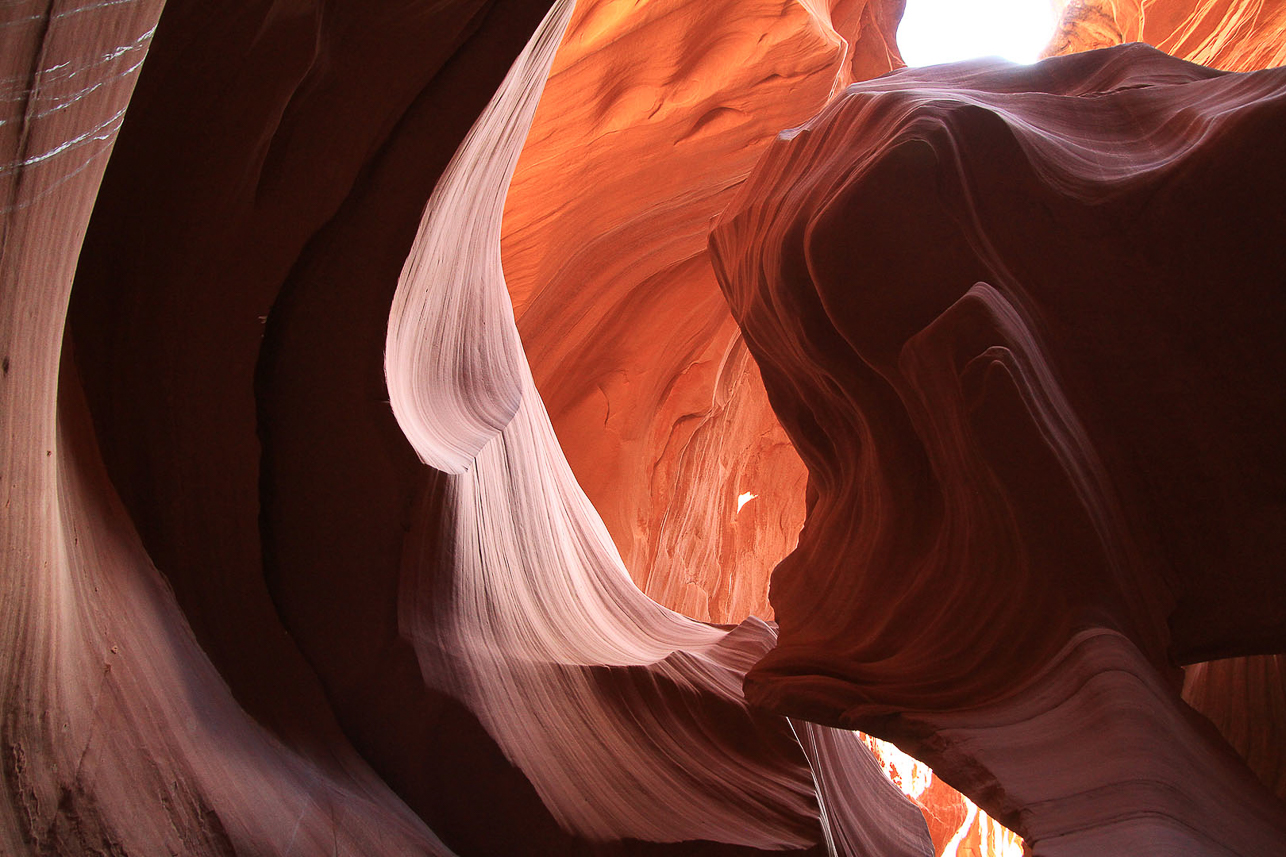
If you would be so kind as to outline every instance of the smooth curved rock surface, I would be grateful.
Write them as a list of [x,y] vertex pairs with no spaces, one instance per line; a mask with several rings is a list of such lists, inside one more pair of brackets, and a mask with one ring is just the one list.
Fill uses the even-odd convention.
[[[42,120],[41,87],[28,83],[11,172],[4,293],[49,323],[6,333],[21,348],[4,362],[24,414],[61,414],[60,437],[39,420],[7,426],[15,449],[37,475],[13,478],[40,519],[7,525],[9,566],[31,569],[6,585],[5,850],[15,853],[448,853],[487,854],[734,854],[825,851],[819,799],[836,809],[831,835],[897,842],[894,853],[930,854],[924,823],[871,764],[865,748],[843,740],[809,760],[783,717],[750,711],[740,691],[744,671],[772,645],[773,629],[754,619],[730,633],[661,609],[632,585],[596,515],[568,472],[527,371],[498,263],[503,194],[571,3],[558,3],[472,133],[465,133],[546,9],[539,3],[407,4],[372,15],[363,7],[268,3],[218,7],[176,1],[167,9],[104,186],[89,168],[41,176],[23,149],[48,131],[51,153],[87,154],[99,166],[124,109],[147,27],[95,53],[83,33],[107,40],[160,11],[153,5],[69,31],[72,60],[101,55],[83,93],[52,112],[99,123],[91,134]],[[810,761],[866,783],[880,806],[901,806],[900,821],[866,813],[811,774]],[[97,213],[77,266],[61,380],[54,380],[73,265],[96,191]],[[49,44],[81,10],[50,9],[31,21]],[[40,228],[24,246],[17,228],[35,214]],[[24,60],[58,58],[36,39]],[[106,95],[116,112],[76,112]]]
[[748,697],[777,711],[893,739],[1020,834],[1037,854],[1083,853],[1104,843],[1196,853],[1268,854],[1286,842],[1286,813],[1204,721],[1180,701],[1177,662],[1281,650],[1286,644],[1286,582],[1280,574],[1283,461],[1275,440],[1284,421],[1282,339],[1283,217],[1276,203],[1286,183],[1286,162],[1262,143],[1286,131],[1286,71],[1230,76],[1133,45],[1016,67],[982,61],[899,73],[852,87],[814,120],[780,138],[714,231],[717,271],[780,418],[809,467],[812,500],[799,548],[774,572],[772,597],[781,630],[779,645],[747,676]]
[[767,575],[794,544],[804,516],[804,469],[777,422],[714,278],[706,250],[708,229],[777,131],[808,119],[846,82],[879,75],[901,64],[892,40],[902,5],[884,0],[836,3],[783,0],[656,0],[641,4],[587,0],[579,4],[555,63],[505,204],[503,267],[533,373],[574,472],[601,515],[638,586],[659,602],[694,618],[732,624],[752,614],[771,620]]
[[[1005,179],[963,206],[978,234],[1062,240],[1070,279],[1119,259],[1173,273],[1166,314],[1145,303],[1051,305],[1046,246],[1030,238],[969,252],[1024,263],[968,284],[909,338],[919,423],[955,488],[891,523],[894,536],[964,508],[931,551],[993,576],[920,590],[909,572],[849,603],[843,587],[808,593],[814,575],[871,533],[828,510],[839,492],[898,478],[896,470],[841,484],[817,475],[822,424],[801,423],[789,391],[813,376],[764,363],[772,404],[713,278],[705,235],[780,126],[800,123],[849,83],[892,68],[896,2],[615,3],[482,0],[352,2],[135,2],[9,2],[0,13],[5,109],[0,129],[0,310],[4,576],[0,580],[0,853],[669,855],[1012,853],[1016,840],[944,784],[949,778],[1047,854],[1147,847],[1265,854],[1280,849],[1280,811],[1220,737],[1281,795],[1280,600],[1266,537],[1279,532],[1274,449],[1254,429],[1279,425],[1275,341],[1281,301],[1241,312],[1263,266],[1280,263],[1280,214],[1240,223],[1281,191],[1280,163],[1259,142],[1282,135],[1274,94],[1235,100],[1277,76],[1235,79],[1122,51],[1123,61],[1064,60],[1050,79],[976,67],[963,73],[971,99],[997,111],[996,80],[1022,83],[1003,112],[1033,147],[970,153],[998,127],[973,109],[948,111],[959,158]],[[770,701],[806,721],[748,704],[742,683],[766,700],[802,642],[808,652],[871,659],[894,700],[863,690],[856,716],[796,683]],[[867,348],[919,321],[907,288],[867,330],[844,303],[797,341],[838,325]],[[783,646],[773,625],[743,617],[762,613],[768,568],[793,545],[806,503],[813,513],[801,547],[823,563],[783,565]],[[882,252],[899,246],[880,219],[919,199],[918,162],[894,160],[905,173],[870,220]],[[984,344],[978,409],[952,412],[952,359]],[[1181,385],[1130,375],[1181,331]],[[816,594],[827,617],[861,610],[837,650],[797,610]],[[870,727],[936,765],[896,769],[891,752],[824,723]],[[1187,177],[1108,229],[1095,219],[1143,193],[1157,175]],[[1058,190],[1051,213],[1010,218],[1013,185]],[[1086,110],[1024,112],[1071,82],[1084,86]],[[502,204],[533,110],[536,128],[514,184],[501,266]],[[1159,161],[1101,199],[1104,165],[1138,173],[1140,148]],[[1214,219],[1170,233],[1164,216],[1196,201]],[[1160,480],[1140,503],[1114,497],[1139,469]],[[1047,337],[1051,316],[1090,312],[1070,337]],[[1102,135],[1119,143],[1107,158],[1082,136],[1088,109]],[[891,282],[936,265],[932,257],[894,260]],[[863,511],[903,509],[908,495],[864,495]],[[1220,57],[1272,56],[1220,35]],[[1205,408],[1146,418],[1193,391]],[[950,225],[925,205],[902,231]],[[1128,146],[1111,134],[1168,120]],[[543,108],[534,104],[550,61],[556,70]],[[960,95],[936,84],[930,114]],[[944,442],[1000,437],[966,454]],[[807,499],[796,442],[814,467]],[[1008,164],[1061,164],[1032,176]]]
[[[590,839],[713,839],[770,848],[810,846],[815,812],[805,766],[791,763],[785,725],[750,719],[732,728],[776,748],[778,763],[756,764],[729,747],[712,747],[704,765],[686,763],[702,734],[719,735],[741,712],[738,661],[743,669],[768,649],[772,635],[763,623],[745,625],[739,639],[664,610],[634,588],[566,466],[525,366],[492,367],[484,377],[501,390],[518,389],[515,413],[480,443],[475,438],[480,421],[443,419],[457,413],[452,385],[426,383],[423,367],[436,360],[449,365],[441,376],[469,378],[471,349],[453,346],[461,328],[508,353],[522,354],[497,255],[502,198],[571,5],[560,2],[464,143],[431,197],[393,302],[385,354],[393,410],[423,462],[439,463],[457,449],[478,448],[445,485],[444,511],[412,522],[411,535],[424,545],[406,555],[398,623],[414,645],[426,681],[464,699],[506,753],[531,779],[542,799],[563,826]],[[694,722],[662,701],[686,686],[693,694]],[[752,815],[751,807],[781,807],[777,814]],[[642,693],[632,706],[621,694]]]
[[[928,833],[914,807],[878,773],[864,744],[835,740],[808,759],[816,771],[824,765],[851,772],[861,788],[843,792],[820,775],[815,784],[787,722],[747,710],[740,686],[745,670],[771,647],[775,634],[762,621],[750,619],[728,633],[661,608],[634,586],[600,520],[567,466],[526,364],[513,381],[521,393],[517,411],[460,473],[448,477],[440,508],[413,521],[402,577],[401,627],[415,647],[426,682],[463,700],[533,785],[562,827],[596,842],[628,838],[665,842],[703,839],[772,850],[809,847],[819,841],[817,793],[835,801],[836,823],[845,836],[891,837],[884,854],[929,854]],[[395,412],[424,462],[440,461],[440,449],[458,449],[477,423],[460,421],[444,436],[436,396],[450,396],[452,388],[422,383],[417,367],[455,353],[458,373],[469,362],[451,346],[462,296],[484,292],[474,305],[491,309],[477,324],[489,338],[506,340],[522,353],[498,257],[502,202],[537,95],[572,7],[561,2],[463,145],[431,198],[393,303],[385,364]],[[901,816],[865,807],[868,798],[901,809]],[[451,257],[441,247],[472,248],[474,256]]]
[[170,590],[154,568],[105,474],[69,347],[62,348],[64,321],[78,255],[101,179],[161,10],[160,2],[82,4],[56,3],[9,4],[2,31],[5,98],[0,176],[4,191],[0,277],[4,403],[0,410],[5,488],[0,616],[3,799],[0,803],[0,850],[7,854],[197,854],[318,852],[450,854],[448,850],[360,759],[341,744],[331,748],[287,746],[245,714],[198,645]]
[[1185,667],[1183,697],[1186,702],[1209,719],[1256,774],[1280,798],[1286,801],[1286,733],[1286,657],[1279,655],[1264,655],[1197,663]]

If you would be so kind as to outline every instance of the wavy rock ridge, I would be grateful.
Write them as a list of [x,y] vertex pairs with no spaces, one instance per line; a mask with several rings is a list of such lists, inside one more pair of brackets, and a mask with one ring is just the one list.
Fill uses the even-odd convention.
[[[1228,76],[1137,46],[1050,60],[1030,69],[978,64],[903,72],[852,88],[813,121],[780,139],[714,232],[721,281],[784,424],[808,465],[814,500],[798,548],[773,574],[780,643],[747,677],[751,698],[776,710],[895,739],[1021,834],[1037,853],[1080,853],[1102,836],[1205,853],[1216,842],[1235,853],[1265,853],[1283,841],[1283,810],[1179,699],[1174,662],[1282,648],[1283,594],[1276,565],[1278,456],[1266,445],[1283,418],[1280,400],[1258,394],[1280,383],[1281,216],[1272,202],[1285,176],[1281,159],[1257,145],[1286,121],[1282,71]],[[856,604],[888,604],[874,624]],[[1199,242],[1186,212],[1203,211]]]
[[[61,518],[10,530],[20,541],[64,531],[76,546],[69,576],[30,567],[5,589],[11,639],[4,783],[22,819],[5,822],[6,851],[242,853],[737,853],[823,849],[826,838],[872,842],[888,853],[929,853],[924,822],[849,736],[832,740],[815,760],[867,783],[880,818],[815,776],[786,719],[747,710],[740,678],[774,639],[761,621],[728,633],[663,610],[633,588],[600,523],[567,471],[526,369],[498,265],[500,204],[570,4],[557,4],[502,85],[499,77],[544,10],[537,4],[440,6],[433,14],[323,15],[320,7],[224,9],[171,5],[99,201],[100,217],[80,256],[61,384],[49,373],[22,387],[64,410],[63,481],[45,493],[62,504]],[[61,331],[70,267],[60,291],[37,279],[15,293],[49,308],[52,329]],[[80,13],[46,7],[31,19],[41,62],[52,54],[38,40]],[[321,142],[315,130],[339,106],[368,118]],[[428,34],[432,51],[371,55],[373,44]],[[235,55],[244,71],[232,100],[214,70]],[[43,224],[71,260],[77,225]],[[470,132],[459,105],[482,105],[497,84],[501,89]],[[77,190],[83,230],[98,177]],[[487,819],[498,792],[512,827]],[[80,365],[93,428],[78,400]],[[174,595],[155,574],[149,554],[163,566]],[[74,613],[100,617],[79,632]]]
[[[1281,795],[1281,600],[1271,431],[1280,424],[1272,281],[1280,269],[1279,157],[1253,144],[1280,134],[1280,75],[1225,76],[1131,49],[1016,71],[976,66],[843,88],[900,66],[892,36],[902,6],[894,2],[461,0],[371,4],[270,0],[71,3],[29,0],[0,11],[6,106],[0,128],[0,345],[3,351],[4,576],[0,580],[0,852],[18,854],[268,854],[655,855],[1015,853],[1015,837],[945,785],[944,776],[1047,854],[1141,847],[1260,855],[1281,846],[1281,807],[1246,769]],[[854,175],[868,212],[840,210],[809,271],[790,270],[770,312],[755,314],[730,280],[725,300],[706,239],[733,198],[719,254],[763,253],[777,271],[779,228],[816,199],[774,187],[844,186]],[[1230,67],[1274,58],[1273,10],[1230,5],[1200,9],[1173,46]],[[868,292],[817,317],[805,296],[854,268],[852,253],[900,278],[978,270],[964,290]],[[958,186],[988,192],[949,199],[955,222],[925,188],[923,148],[883,150],[901,112],[956,158]],[[851,385],[918,316],[901,389],[918,405],[889,433],[894,398]],[[1178,290],[1087,290],[1080,304],[1057,286],[1091,269],[1104,283],[1179,283]],[[1147,360],[1179,341],[1184,385],[1159,383]],[[967,375],[989,399],[968,408],[951,371],[981,348]],[[856,724],[897,740],[935,769],[846,730]],[[1176,212],[1199,205],[1214,218],[1200,229],[1175,227]],[[940,240],[904,259],[905,236],[928,227]],[[878,579],[869,568],[911,554],[900,575]],[[1071,263],[1049,276],[1049,244],[1054,235]],[[822,364],[839,380],[800,400]],[[1051,210],[1013,219],[1014,199]],[[1049,335],[1064,315],[1080,336]]]
[[[901,64],[891,38],[900,9],[896,4],[706,3],[654,2],[633,6],[581,1],[567,28],[506,199],[502,244],[505,276],[532,371],[577,480],[595,504],[637,585],[664,606],[699,619],[732,624],[752,615],[771,619],[767,574],[794,545],[803,522],[806,472],[769,405],[757,372],[718,289],[706,247],[709,222],[724,208],[778,130],[805,121],[850,81],[878,76]],[[989,830],[975,807],[922,767],[932,792],[916,792],[939,852],[956,838],[1009,837]]]

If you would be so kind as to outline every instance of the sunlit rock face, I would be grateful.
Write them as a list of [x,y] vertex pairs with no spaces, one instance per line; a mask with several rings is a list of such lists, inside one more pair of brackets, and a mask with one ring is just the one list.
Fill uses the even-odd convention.
[[977,62],[897,74],[853,87],[804,128],[781,136],[715,229],[716,269],[778,414],[809,468],[812,502],[799,547],[774,573],[772,596],[781,630],[779,645],[747,676],[749,698],[784,713],[892,737],[1022,835],[1037,854],[1084,853],[1101,843],[1161,847],[1184,853],[1271,853],[1286,841],[1284,809],[1180,697],[1179,662],[1283,649],[1286,582],[1280,574],[1282,460],[1275,443],[1284,419],[1281,352],[1284,218],[1276,201],[1286,186],[1286,162],[1262,142],[1286,131],[1286,71],[1228,76],[1137,46],[1060,58],[1026,69]]
[[885,775],[895,784],[919,807],[927,822],[936,855],[977,855],[981,857],[1018,857],[1023,854],[1023,842],[1019,836],[983,811],[971,800],[949,785],[926,764],[904,753],[891,743],[863,734],[862,739],[868,744]]
[[[661,604],[690,616],[729,624],[753,615],[769,618],[768,573],[793,546],[803,522],[806,470],[768,405],[758,374],[716,284],[707,253],[707,229],[778,131],[806,121],[847,83],[880,75],[900,65],[892,40],[899,4],[715,3],[653,2],[633,5],[582,1],[570,22],[508,193],[502,246],[504,273],[533,373],[576,478],[600,512],[636,583]],[[923,808],[938,853],[959,847],[997,855],[1020,849],[1012,835],[920,765],[929,789],[906,793]],[[896,750],[875,742],[872,749],[885,765]]]
[[901,4],[882,0],[836,3],[761,0],[700,3],[678,0],[633,3],[585,0],[579,4],[554,65],[506,202],[503,263],[518,325],[539,388],[577,479],[596,506],[638,585],[660,603],[698,619],[728,623],[753,615],[772,618],[767,598],[769,572],[794,545],[804,514],[805,470],[770,410],[758,374],[714,280],[706,248],[709,227],[778,130],[804,122],[847,82],[883,74],[900,64],[892,39]]
[[[774,644],[775,629],[754,618],[729,632],[668,611],[638,591],[563,458],[526,364],[499,263],[501,203],[571,3],[410,3],[372,13],[368,5],[172,3],[152,36],[160,5],[35,6],[30,17],[4,22],[14,111],[6,120],[4,283],[7,489],[18,514],[5,517],[3,852],[17,854],[693,854],[824,853],[827,842],[859,842],[881,854],[927,855],[933,850],[924,821],[852,734],[801,724],[747,706],[741,688],[744,672]],[[98,183],[147,45],[153,48],[101,190]]]
[[[1134,200],[1155,174],[1197,174],[1193,199],[1161,189],[1216,218],[1197,231],[1145,212],[1104,251],[1180,286],[1169,315],[1123,297],[1118,326],[1082,323],[1071,347],[1034,339],[1068,307],[1010,244],[1036,233],[1078,243],[1064,280],[1086,271],[1105,225],[1074,206],[1014,219],[1003,194],[961,207],[1011,243],[973,250],[986,281],[914,334],[917,401],[957,403],[944,364],[986,343],[981,408],[916,411],[915,433],[951,476],[907,496],[904,448],[860,459],[890,470],[837,484],[815,441],[835,426],[801,422],[796,394],[815,377],[809,360],[745,342],[715,279],[706,237],[778,130],[803,124],[846,86],[896,68],[896,2],[523,2],[200,2],[7,3],[0,20],[5,106],[0,132],[0,341],[3,345],[4,574],[0,581],[0,853],[12,854],[674,855],[1016,853],[1017,840],[921,762],[823,723],[859,724],[900,741],[1049,854],[1167,842],[1137,818],[1155,809],[1132,784],[1150,778],[1187,797],[1198,826],[1235,853],[1275,853],[1281,823],[1209,725],[1182,709],[1166,651],[1191,660],[1282,648],[1268,626],[1282,605],[1262,564],[1281,554],[1261,539],[1282,529],[1236,474],[1272,495],[1273,459],[1252,429],[1280,415],[1241,410],[1245,384],[1274,408],[1273,301],[1238,315],[1281,217],[1261,204],[1282,190],[1269,153],[1245,141],[1280,137],[1265,87],[1138,59],[1141,79],[1115,65],[1067,64],[1032,91],[1060,92],[1077,79],[1110,119],[1126,85],[1196,94],[1147,144],[1178,128],[1202,144],[1140,172]],[[1276,655],[1207,660],[1189,666],[1182,692],[1280,796],[1282,683]],[[807,678],[773,697],[802,641],[805,651],[889,665],[888,681],[860,685],[864,714],[851,716]],[[974,97],[1041,128],[1039,180],[1003,161],[989,167],[1025,189],[1074,173],[1091,189],[1106,181],[1041,155],[1062,145],[1072,166],[1111,161],[1053,119]],[[849,561],[875,525],[882,558],[900,555],[896,527],[922,527],[940,538],[853,605]],[[765,596],[769,569],[795,545],[808,491],[798,443],[811,467],[811,523],[778,588],[787,632],[780,655]],[[1161,421],[1142,452],[1120,400],[1150,407],[1192,395],[1192,408]],[[1073,826],[1094,812],[1065,806],[1064,792],[1083,784],[1125,807],[1115,827]],[[1169,334],[1183,345],[1178,387],[1132,374]],[[872,243],[886,214],[924,201],[912,179],[873,201]],[[1141,503],[1111,502],[1140,468],[1165,479]],[[1258,178],[1203,197],[1221,158]],[[1214,461],[1197,490],[1165,468],[1179,461]],[[1202,349],[1208,324],[1245,332],[1234,348]],[[871,303],[892,337],[916,309]],[[1068,745],[1100,765],[1051,778]],[[1087,405],[1086,378],[1107,375],[1112,407]],[[800,334],[802,344],[858,313],[848,306]],[[510,195],[501,260],[502,204],[529,125],[534,128]],[[941,557],[996,577],[930,575]],[[880,249],[936,221],[928,204]],[[762,660],[750,687],[790,717],[747,702],[742,680]],[[1181,252],[1213,245],[1218,278]],[[853,391],[835,383],[806,402],[827,408]],[[1094,564],[1094,545],[1122,548],[1108,572]],[[1017,78],[975,69],[980,93]],[[856,619],[833,646],[831,617],[851,609]],[[815,624],[798,621],[814,596],[831,599]],[[872,518],[841,520],[853,489]],[[968,111],[960,145],[962,164],[977,143]],[[1004,400],[1006,369],[1032,397]],[[763,215],[747,241],[771,240],[774,219]],[[1111,517],[1125,505],[1155,514],[1142,523]],[[1155,546],[1178,532],[1198,534],[1167,553]],[[1096,217],[1121,210],[1115,197],[1089,205]],[[876,417],[869,450],[890,448]],[[1075,571],[1046,577],[1051,553]],[[893,271],[936,270],[932,255]]]
[[1172,55],[1199,64],[1230,71],[1246,71],[1286,65],[1286,5],[1268,0],[1085,0],[1071,0],[1065,7],[1057,31],[1046,51],[1046,55],[1059,55],[1138,41],[1150,44]]

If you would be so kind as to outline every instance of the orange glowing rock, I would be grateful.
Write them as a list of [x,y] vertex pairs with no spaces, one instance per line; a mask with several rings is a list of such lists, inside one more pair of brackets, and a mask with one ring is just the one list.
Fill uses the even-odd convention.
[[[706,251],[707,229],[777,132],[806,120],[853,76],[872,77],[900,64],[891,39],[901,8],[890,2],[827,3],[661,0],[642,4],[586,0],[579,4],[559,52],[506,201],[502,260],[523,343],[544,401],[578,480],[596,506],[639,587],[662,604],[699,619],[730,624],[752,614],[771,619],[767,575],[794,544],[804,513],[805,471],[771,411],[759,377],[715,282]],[[741,510],[737,497],[752,492],[759,498]]]
[[1139,41],[1152,45],[1172,55],[1198,64],[1230,71],[1248,71],[1286,65],[1286,4],[1262,0],[1072,0],[1066,4],[1056,32],[1045,52],[1048,57]]

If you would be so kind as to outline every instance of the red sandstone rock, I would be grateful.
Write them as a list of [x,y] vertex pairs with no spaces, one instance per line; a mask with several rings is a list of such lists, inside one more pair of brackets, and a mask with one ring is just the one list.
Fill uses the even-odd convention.
[[[515,329],[498,252],[503,193],[568,6],[544,24],[530,50],[438,180],[549,3],[461,0],[432,6],[251,2],[219,5],[171,0],[133,100],[129,99],[161,3],[10,4],[0,22],[7,109],[1,127],[0,341],[4,343],[5,576],[0,580],[0,852],[19,853],[758,854],[760,848],[926,855],[925,825],[851,734],[747,706],[743,674],[774,645],[775,631],[757,619],[719,630],[657,607],[632,587],[608,528],[640,583],[669,606],[725,622],[759,611],[770,565],[791,546],[802,514],[802,471],[717,291],[704,246],[708,222],[724,207],[772,135],[814,113],[837,87],[898,64],[891,41],[898,3],[583,4],[562,51],[509,207]],[[900,701],[871,724],[901,740],[1051,854],[1135,842],[1194,851],[1184,833],[1144,819],[1160,805],[1134,784],[1140,778],[1173,787],[1202,827],[1234,852],[1261,853],[1280,844],[1280,810],[1178,698],[1167,645],[1186,659],[1281,649],[1268,535],[1281,530],[1244,485],[1280,476],[1257,451],[1243,385],[1281,387],[1238,373],[1281,308],[1247,319],[1175,300],[1130,342],[1155,345],[1168,320],[1251,330],[1233,354],[1190,355],[1184,383],[1215,399],[1222,426],[1183,417],[1148,435],[1160,448],[1139,453],[1162,475],[1186,439],[1210,471],[1171,477],[1150,495],[1170,537],[1187,528],[1176,575],[1149,582],[1126,562],[1085,585],[1074,579],[1089,563],[1041,593],[1048,567],[1003,547],[1111,543],[1111,502],[1069,524],[1132,469],[1120,463],[1144,416],[1123,421],[1086,404],[1079,374],[1103,327],[1096,314],[1070,354],[1024,336],[1009,280],[972,291],[915,337],[903,368],[932,403],[952,348],[974,347],[978,319],[1020,355],[992,351],[979,390],[1005,390],[1004,366],[1032,397],[1047,434],[1022,434],[1032,413],[991,400],[932,439],[1001,427],[967,477],[992,468],[982,501],[955,523],[993,537],[946,553],[997,558],[994,600],[943,587],[924,597],[925,627],[901,625],[906,604],[876,595],[842,656],[883,655]],[[1281,794],[1280,676],[1271,655],[1190,666],[1183,693]],[[1173,29],[1172,51],[1238,68],[1278,57],[1268,9],[1245,30],[1243,9],[1149,10],[1148,22]],[[1202,153],[1232,154],[1239,218],[1282,183],[1228,115],[1204,121],[1224,92],[1174,114],[1170,127],[1211,139],[1156,172],[1222,176]],[[917,795],[939,850],[1012,846],[940,780]],[[1150,92],[1236,87],[1139,59]],[[606,530],[562,457],[532,379],[518,329],[588,492],[608,517]],[[813,429],[801,430],[789,387],[809,382],[767,366],[775,405],[814,458]],[[1127,821],[1057,836],[1100,808],[1069,807],[1068,791],[1122,804]],[[1073,134],[1084,117],[1058,116],[1041,130],[1088,164],[1104,155]],[[1256,231],[1217,226],[1184,239],[1225,255],[1255,239]],[[815,509],[804,549],[852,550],[870,520],[827,540]],[[877,323],[857,331],[875,338],[917,308],[896,294]],[[1149,383],[1127,388],[1141,412],[1180,396]],[[969,675],[924,655],[979,645]],[[1210,583],[1212,523],[1234,572]],[[606,371],[604,414],[585,402],[586,377]],[[1097,220],[1042,233],[1090,244]],[[1045,491],[1071,510],[1033,523]],[[800,644],[795,600],[779,665]],[[985,514],[996,498],[1016,499],[1007,525]],[[1055,475],[1030,496],[1022,486],[1037,465]],[[1049,759],[1098,762],[1049,776]],[[1030,670],[1011,670],[1025,628]],[[896,203],[918,191],[914,180],[886,195]],[[1252,275],[1266,256],[1253,248],[1241,269]],[[1150,95],[1104,95],[1101,106]]]
[[[53,534],[73,541],[69,559],[10,578],[11,638],[5,724],[6,850],[207,853],[447,853],[425,821],[464,854],[705,854],[822,848],[818,799],[835,808],[831,835],[897,842],[898,853],[928,854],[928,833],[903,801],[901,822],[864,814],[814,775],[785,719],[747,709],[740,679],[772,643],[772,629],[755,620],[730,633],[664,611],[632,587],[595,513],[571,480],[528,375],[497,264],[502,195],[570,4],[561,3],[440,183],[446,162],[543,9],[538,4],[450,5],[369,15],[357,8],[174,5],[167,12],[79,262],[63,380],[52,375],[71,270],[5,294],[51,301],[44,348],[45,383],[22,387],[63,412],[59,485],[45,485],[33,507],[55,517],[12,529],[10,558]],[[429,263],[465,275],[432,293],[449,301],[416,315],[394,308],[391,342],[431,325],[432,360],[390,347],[386,395],[381,357],[395,286],[434,183],[417,260],[439,234],[468,236]],[[76,189],[81,218],[49,227],[66,264],[74,259],[97,181]],[[813,761],[839,773],[867,751],[841,739]],[[896,805],[901,799],[866,765],[851,772]],[[57,35],[68,12],[32,18]],[[71,340],[94,422],[81,402]],[[12,186],[42,190],[29,169]],[[88,82],[123,106],[128,93]],[[174,600],[151,565],[154,559],[175,589]]]
[[877,76],[901,64],[891,41],[901,5],[883,0],[837,3],[766,0],[705,2],[658,0],[643,4],[582,0],[557,57],[505,205],[504,268],[531,369],[578,480],[601,514],[638,586],[662,604],[699,619],[731,624],[752,614],[771,619],[767,574],[792,547],[803,519],[804,469],[777,423],[714,279],[706,251],[707,230],[778,130],[804,122],[850,79]]
[[[415,648],[425,682],[463,701],[533,786],[562,828],[596,842],[628,838],[659,842],[706,840],[769,850],[808,848],[827,836],[884,843],[883,854],[930,854],[929,834],[913,806],[880,775],[864,744],[820,731],[806,759],[786,721],[748,709],[740,687],[746,669],[769,650],[776,635],[762,621],[750,618],[729,633],[661,608],[634,586],[597,514],[571,475],[524,359],[499,260],[501,204],[570,4],[560,3],[473,130],[431,197],[393,302],[385,354],[393,411],[422,461],[448,471],[440,497],[416,510],[402,573],[399,626]],[[516,389],[516,408],[502,426],[480,437],[478,414],[504,414]],[[516,354],[516,366],[484,359],[489,354]],[[827,827],[819,817],[818,801],[827,807]],[[856,804],[878,800],[885,812]]]
[[1138,41],[1150,44],[1174,56],[1203,65],[1230,71],[1248,71],[1286,65],[1286,4],[1269,0],[1124,0],[1071,0],[1065,7],[1055,35],[1046,50],[1046,55],[1059,55]]
[[104,471],[69,346],[61,344],[72,277],[99,184],[160,12],[160,2],[80,4],[56,2],[7,5],[1,53],[6,106],[0,149],[3,231],[0,264],[4,405],[0,412],[4,443],[3,575],[0,579],[0,693],[1,753],[0,852],[7,854],[199,854],[312,852],[449,854],[448,850],[341,739],[326,745],[285,745],[243,711],[196,641],[171,592],[153,566]]
[[1185,668],[1183,698],[1191,706],[1210,719],[1256,774],[1279,798],[1286,800],[1286,736],[1282,733],[1286,720],[1286,659],[1281,655],[1264,655],[1220,660],[1193,664]]
[[779,645],[747,677],[749,697],[778,711],[892,738],[1022,835],[1037,854],[1082,853],[1108,841],[1205,853],[1268,854],[1286,842],[1286,814],[1205,723],[1179,700],[1176,661],[1280,650],[1286,642],[1286,580],[1280,573],[1282,460],[1274,441],[1284,423],[1282,355],[1283,159],[1260,142],[1286,132],[1286,72],[1226,76],[1135,46],[1051,60],[1029,68],[977,63],[903,72],[853,87],[811,123],[780,138],[713,234],[723,285],[784,425],[809,466],[812,502],[799,547],[774,573],[772,598],[782,630]]

